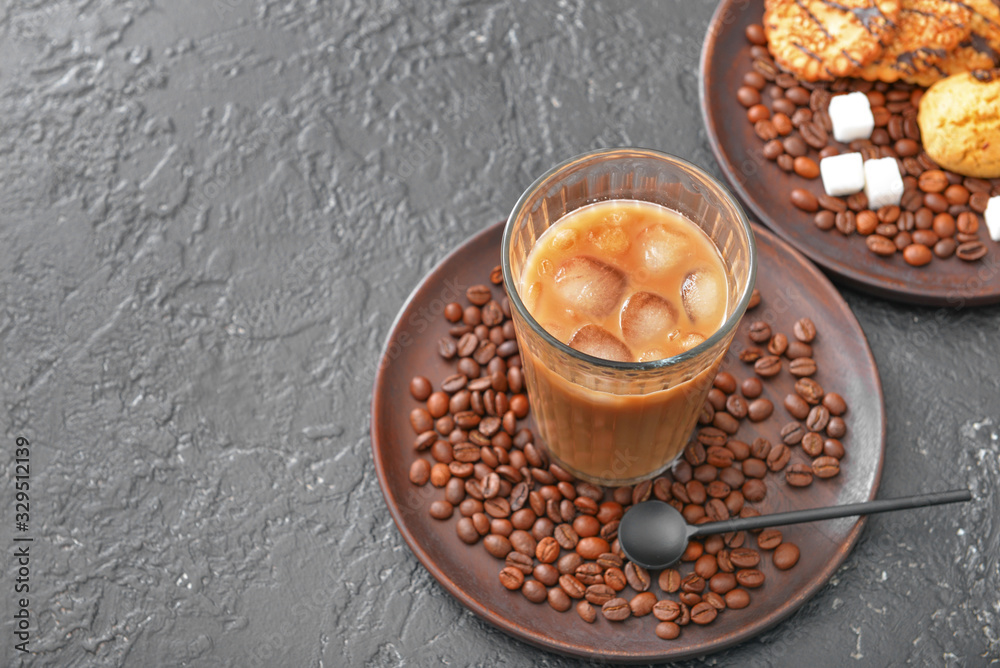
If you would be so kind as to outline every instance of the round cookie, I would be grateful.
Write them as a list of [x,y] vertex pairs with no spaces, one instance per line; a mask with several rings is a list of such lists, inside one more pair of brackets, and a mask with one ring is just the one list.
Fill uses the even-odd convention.
[[956,0],[901,0],[901,8],[896,30],[876,61],[860,69],[858,76],[867,80],[893,82],[904,76],[911,76],[924,71],[945,59],[951,51],[970,35],[973,12],[968,6]]
[[924,150],[941,167],[963,175],[981,178],[1000,178],[1000,113],[1000,68],[953,75],[932,85],[920,99],[918,120]]
[[904,77],[905,81],[927,87],[941,79],[951,75],[981,69],[991,69],[1000,66],[1000,5],[992,0],[964,0],[965,4],[972,10],[971,33],[942,61],[923,72]]
[[900,12],[900,0],[775,0],[766,0],[763,22],[769,49],[777,64],[805,81],[829,80],[854,74],[858,69],[874,61],[882,52],[882,42],[889,35]]

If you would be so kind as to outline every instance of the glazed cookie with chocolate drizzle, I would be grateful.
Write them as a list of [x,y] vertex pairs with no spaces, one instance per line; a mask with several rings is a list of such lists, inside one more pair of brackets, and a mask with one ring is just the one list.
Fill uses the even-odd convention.
[[949,54],[940,62],[928,68],[925,72],[903,77],[908,82],[927,87],[939,80],[951,75],[976,70],[1000,67],[1000,4],[995,0],[964,0],[964,4],[972,10],[971,33]]
[[779,65],[805,81],[829,80],[852,75],[879,57],[883,49],[883,43],[891,33],[900,12],[900,0],[766,0],[763,23],[769,49]]
[[880,80],[891,83],[905,76],[913,76],[923,72],[943,61],[962,41],[969,37],[972,27],[973,11],[963,2],[956,0],[901,0],[901,8],[896,29],[879,59],[859,70],[858,76],[870,81]]

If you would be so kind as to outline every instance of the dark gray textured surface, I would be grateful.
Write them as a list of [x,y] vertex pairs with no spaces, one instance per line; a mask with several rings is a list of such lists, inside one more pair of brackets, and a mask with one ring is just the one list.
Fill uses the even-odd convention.
[[[505,216],[522,190],[548,166],[591,147],[630,144],[660,148],[714,169],[697,106],[696,61],[713,2],[577,3],[401,3],[389,2],[64,0],[6,3],[0,11],[0,392],[4,466],[0,539],[4,552],[0,665],[255,666],[573,665],[510,639],[464,610],[435,583],[403,544],[382,501],[369,452],[368,405],[376,360],[388,327],[413,285],[459,240]],[[847,291],[880,365],[890,428],[881,496],[969,485],[979,499],[973,505],[875,517],[835,579],[791,619],[758,639],[703,660],[709,665],[995,665],[1000,662],[1000,496],[1000,307],[958,310],[903,307]],[[16,435],[32,442],[32,643],[27,659],[12,650],[12,449]]]

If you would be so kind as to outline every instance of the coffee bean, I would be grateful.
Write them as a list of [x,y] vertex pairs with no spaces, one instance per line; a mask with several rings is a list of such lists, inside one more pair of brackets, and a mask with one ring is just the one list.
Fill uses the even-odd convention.
[[816,405],[822,400],[825,394],[823,388],[814,379],[807,377],[801,377],[796,380],[795,385],[795,391],[800,396],[810,405]]
[[808,344],[797,340],[787,341],[787,345],[784,351],[785,356],[791,359],[796,359],[802,357],[812,357],[812,347]]
[[582,599],[586,593],[586,588],[574,575],[568,574],[562,574],[558,580],[560,588],[572,599]]
[[418,401],[425,401],[430,395],[432,391],[432,387],[430,382],[426,377],[420,376],[416,376],[411,379],[409,387],[411,395]]
[[793,166],[795,173],[803,178],[810,179],[814,179],[818,177],[820,173],[818,164],[810,158],[803,156],[794,159]]
[[739,420],[732,415],[726,412],[717,412],[713,419],[713,425],[726,433],[731,435],[737,433],[739,426]]
[[801,447],[806,454],[812,457],[817,457],[823,452],[823,438],[817,432],[809,432],[803,436],[801,443]]
[[750,602],[749,594],[743,589],[733,589],[724,594],[724,600],[727,608],[735,610],[746,608]]
[[783,403],[789,414],[799,420],[805,419],[811,409],[809,405],[799,394],[791,393],[785,396]]
[[615,591],[620,591],[627,586],[627,579],[623,571],[618,567],[610,567],[605,570],[604,575],[605,584]]
[[462,306],[456,302],[449,302],[444,309],[444,317],[450,322],[455,323],[462,319]]
[[624,571],[626,579],[629,585],[635,590],[639,592],[645,591],[649,588],[650,582],[650,577],[646,569],[631,562],[626,564]]
[[765,483],[759,478],[753,477],[745,481],[740,491],[746,500],[756,503],[762,501],[766,496],[767,489]]
[[654,607],[657,602],[656,594],[647,591],[638,594],[629,601],[629,605],[631,610],[632,616],[636,617],[640,617],[648,615],[652,612]]
[[845,236],[849,236],[856,231],[856,213],[851,211],[836,213],[834,221],[835,226],[839,232]]
[[830,456],[822,456],[815,459],[812,464],[812,470],[816,477],[826,479],[837,476],[840,471],[840,464],[837,458]]
[[[445,500],[454,505],[462,504],[464,505],[467,500],[474,508],[473,512],[467,513],[463,510],[462,514],[469,517],[476,512],[481,512],[481,506],[475,506],[475,504],[481,504],[479,500],[473,498],[465,499],[466,494],[464,486],[464,481],[458,477],[453,477],[445,484]],[[433,469],[432,471],[432,479],[433,477]]]
[[816,227],[822,230],[827,230],[832,229],[835,225],[835,214],[830,211],[819,211],[814,217],[814,223]]
[[757,540],[759,548],[766,550],[772,550],[781,544],[783,537],[781,531],[774,529],[764,529],[758,536]]
[[772,556],[773,564],[780,570],[788,570],[797,564],[800,556],[800,551],[798,547],[792,543],[781,543],[775,550]]
[[800,342],[809,343],[815,339],[816,333],[816,328],[813,322],[807,317],[802,317],[793,326],[793,334]]
[[760,396],[763,390],[763,386],[760,380],[754,377],[750,377],[742,381],[740,388],[743,395],[745,397],[752,400]]
[[667,593],[675,593],[680,589],[681,583],[681,577],[678,571],[672,568],[668,568],[661,571],[658,582],[661,589],[662,590]]
[[828,409],[822,405],[812,406],[809,414],[806,419],[806,427],[811,431],[821,431],[826,428],[830,420],[830,414]]
[[453,515],[454,506],[446,500],[438,500],[431,503],[429,510],[430,514],[434,519],[441,520],[449,519]]
[[754,346],[750,346],[739,352],[738,356],[741,361],[748,364],[751,364],[755,362],[763,356],[763,350]]
[[787,445],[793,445],[799,443],[806,432],[801,423],[793,421],[788,423],[783,426],[780,432],[782,438],[782,442]]
[[706,463],[695,467],[693,474],[695,480],[707,485],[708,483],[716,481],[718,473],[718,468],[706,460]]
[[504,315],[501,306],[495,301],[491,300],[481,309],[481,315],[483,324],[490,328],[500,325],[504,319]]
[[481,312],[479,308],[473,304],[464,309],[463,313],[462,322],[466,325],[473,327],[481,324]]
[[742,86],[737,91],[736,96],[741,105],[748,108],[760,103],[761,98],[760,97],[759,90],[750,86]]
[[972,212],[963,212],[956,218],[956,227],[959,233],[968,234],[973,234],[977,233],[979,226],[979,220],[977,215]]
[[884,256],[889,256],[895,253],[897,249],[892,239],[886,237],[878,234],[871,234],[866,239],[866,244],[869,250],[877,255]]
[[[726,444],[726,448],[732,452],[733,459],[742,462],[750,456],[750,449],[749,445],[741,441],[733,439]],[[725,468],[720,471],[720,479],[731,486],[735,486],[731,480],[733,475],[742,475],[739,470]]]
[[770,441],[763,437],[756,437],[751,446],[751,454],[756,458],[762,460],[766,458],[772,446]]
[[[696,437],[699,444],[705,447],[720,446],[724,445],[727,440],[727,433],[716,427],[705,427],[698,430]],[[703,461],[696,463],[698,464],[703,463]]]
[[419,435],[425,432],[432,430],[434,425],[431,415],[427,410],[417,408],[410,411],[410,423],[415,432]]
[[[829,140],[829,136],[822,123],[815,121],[804,123],[798,128],[804,141],[811,147],[817,150],[824,148]],[[822,115],[818,115],[817,118],[822,119]]]
[[814,212],[818,210],[819,206],[816,196],[812,193],[806,190],[800,188],[796,188],[791,191],[790,199],[792,204],[796,207],[807,212]]
[[702,597],[700,594],[685,592],[681,592],[678,597],[682,604],[692,607],[702,602]]
[[535,556],[540,562],[550,564],[556,561],[559,556],[560,548],[559,543],[551,536],[540,539],[536,548]]
[[477,284],[468,288],[466,292],[466,296],[469,302],[477,306],[481,306],[487,303],[492,297],[491,289],[487,285]]
[[712,446],[706,450],[706,458],[707,464],[713,467],[723,468],[731,465],[734,458],[732,451],[725,447],[717,446]]
[[763,377],[768,378],[775,376],[780,372],[782,364],[780,357],[771,355],[760,357],[754,364],[754,369],[757,374]]
[[789,365],[789,372],[796,377],[810,376],[816,372],[817,368],[816,362],[810,357],[800,357],[792,360]]
[[929,263],[932,258],[932,253],[931,249],[921,243],[912,243],[904,248],[903,253],[904,260],[909,264],[916,267],[923,266]]
[[813,473],[810,466],[803,464],[797,463],[788,466],[785,472],[786,482],[790,485],[796,487],[805,487],[811,484],[813,480]]
[[513,548],[508,538],[504,536],[491,533],[483,538],[483,544],[487,551],[489,553],[496,558],[503,559],[510,553]]
[[563,550],[574,550],[581,539],[577,534],[572,525],[568,524],[560,524],[556,526],[552,536]]
[[733,375],[728,372],[724,371],[717,373],[713,381],[713,386],[726,394],[732,394],[736,389],[737,384]]
[[419,486],[425,485],[428,481],[430,477],[431,467],[428,461],[421,458],[414,461],[411,465],[409,472],[409,478],[412,483]]
[[785,150],[781,141],[777,139],[773,139],[773,140],[766,142],[762,150],[764,157],[769,160],[775,160],[785,152]]
[[559,587],[555,587],[547,591],[547,601],[552,608],[560,612],[564,612],[572,606],[572,601],[565,591]]
[[961,260],[970,262],[978,260],[985,256],[987,252],[986,246],[981,241],[971,241],[960,244],[955,251],[955,255]]
[[524,583],[524,573],[516,568],[509,566],[505,566],[500,572],[500,583],[505,588],[514,591],[519,590]]
[[[599,534],[601,526],[600,522],[591,515],[583,514],[576,517],[573,521],[573,527],[580,539],[590,538],[595,537]],[[594,504],[594,513],[596,513],[596,502],[585,497],[581,500],[587,502]],[[576,502],[582,499],[575,499],[573,504],[579,509],[580,505]],[[577,548],[579,551],[579,542]]]
[[958,244],[955,239],[949,238],[945,238],[937,242],[932,249],[934,255],[943,259],[950,257],[955,253]]
[[526,580],[521,587],[522,594],[530,601],[537,604],[546,600],[548,592],[545,586],[540,582],[536,580]]
[[835,438],[829,438],[823,441],[823,451],[824,455],[833,457],[839,460],[843,458],[845,454],[845,452],[841,441]]
[[622,621],[631,616],[631,610],[627,600],[621,598],[615,598],[605,602],[602,606],[602,612],[606,619],[610,621]]
[[[770,118],[770,110],[763,104],[757,104],[750,107],[747,111],[747,117],[750,122],[756,126],[757,123]],[[770,138],[774,139],[775,137]]]
[[753,568],[759,564],[760,560],[760,555],[757,551],[750,548],[737,548],[730,552],[730,559],[734,566],[744,569]]
[[775,139],[779,136],[779,132],[773,121],[768,119],[764,119],[757,121],[754,125],[754,131],[761,140],[768,141]]
[[569,553],[562,555],[558,560],[555,565],[560,574],[570,574],[575,573],[576,569],[584,562],[581,556],[574,552],[569,552]]
[[655,634],[660,638],[664,640],[672,640],[678,638],[681,632],[681,629],[679,625],[671,621],[662,621],[655,627]]
[[736,571],[736,578],[741,587],[752,588],[756,588],[762,586],[765,580],[764,574],[756,568],[747,568]]
[[691,620],[695,623],[701,625],[705,625],[713,622],[718,614],[718,609],[709,603],[705,602],[701,602],[694,606],[691,611]]
[[790,460],[791,453],[788,447],[782,443],[773,447],[767,458],[767,467],[773,472],[782,471]]

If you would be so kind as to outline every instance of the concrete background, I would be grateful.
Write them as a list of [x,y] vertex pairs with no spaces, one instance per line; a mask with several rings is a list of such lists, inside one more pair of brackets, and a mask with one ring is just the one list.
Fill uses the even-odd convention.
[[[0,429],[3,439],[0,540],[5,556],[0,601],[0,666],[280,666],[576,665],[526,646],[478,620],[442,590],[403,544],[384,505],[371,463],[368,407],[377,358],[389,326],[411,288],[460,240],[506,215],[523,189],[550,165],[586,149],[616,145],[656,146],[714,170],[697,103],[697,58],[714,2],[382,2],[283,0],[19,0],[0,7]],[[979,499],[972,505],[874,517],[845,565],[822,591],[789,621],[742,646],[685,665],[995,665],[1000,662],[1000,500],[995,489],[1000,478],[1000,308],[932,309],[891,304],[848,289],[845,296],[865,328],[882,374],[889,428],[882,497],[969,485]],[[13,456],[18,435],[31,442],[31,558],[31,655],[14,651]]]

